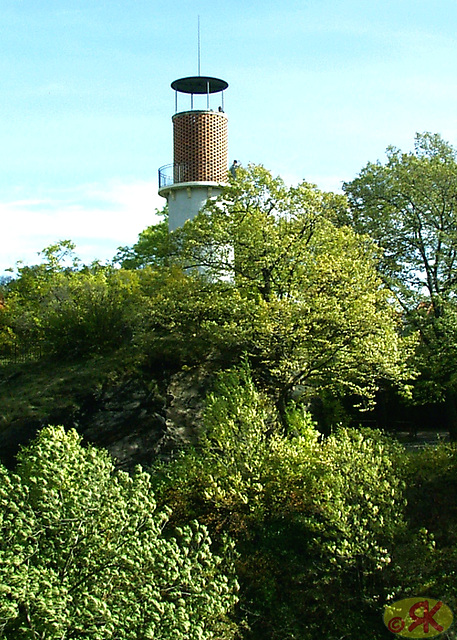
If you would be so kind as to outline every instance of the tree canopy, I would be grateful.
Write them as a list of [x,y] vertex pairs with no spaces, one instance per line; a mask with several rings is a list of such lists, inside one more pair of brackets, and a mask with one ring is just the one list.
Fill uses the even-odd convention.
[[157,223],[146,228],[139,234],[137,242],[131,247],[127,246],[119,247],[113,262],[127,269],[136,269],[143,268],[147,266],[159,266],[167,263],[168,246],[168,211],[167,204],[161,212],[156,209],[156,216],[162,219]]
[[[305,182],[291,188],[260,166],[241,167],[228,187],[193,220],[169,235],[164,224],[144,230],[133,247],[122,247],[112,265],[83,265],[74,255],[72,242],[62,241],[43,250],[41,265],[20,266],[14,279],[0,282],[0,346],[25,348],[36,343],[43,347],[41,362],[11,365],[0,351],[0,398],[7,409],[0,418],[14,436],[17,427],[60,422],[122,450],[141,450],[152,467],[117,473],[107,452],[83,445],[75,430],[47,426],[20,454],[14,472],[0,466],[0,638],[26,640],[171,640],[284,640],[355,637],[385,638],[381,609],[389,601],[418,593],[453,601],[456,579],[457,449],[449,443],[410,452],[386,433],[361,427],[354,406],[368,406],[380,386],[391,384],[406,392],[415,366],[420,370],[422,388],[451,398],[456,385],[457,310],[452,275],[452,206],[442,204],[444,222],[439,234],[430,222],[441,206],[426,204],[426,195],[438,202],[440,179],[449,171],[448,193],[452,193],[454,153],[439,137],[425,135],[412,155],[390,149],[387,164],[369,165],[354,182],[346,185],[347,196],[325,193]],[[314,409],[321,399],[329,418],[317,424]],[[156,428],[162,440],[147,440]],[[119,429],[118,413],[128,417]]]
[[15,347],[25,350],[40,348],[43,353],[66,358],[103,351],[121,345],[132,336],[134,316],[138,313],[140,306],[134,294],[139,291],[137,274],[133,271],[117,269],[110,265],[83,265],[74,253],[74,245],[68,241],[62,241],[41,251],[44,259],[41,263],[30,266],[19,266],[17,276],[5,286],[5,307],[0,317],[0,345],[7,349]]
[[[250,166],[238,171],[236,180],[214,201],[210,201],[199,215],[172,234],[171,243],[175,261],[187,270],[189,278],[203,283],[201,287],[213,290],[212,307],[216,306],[220,295],[233,299],[232,307],[237,326],[235,347],[247,353],[260,378],[280,400],[284,400],[295,385],[307,386],[315,391],[329,390],[333,393],[350,393],[370,398],[382,377],[400,381],[405,378],[408,344],[398,334],[398,315],[388,300],[388,292],[376,270],[378,255],[373,242],[333,223],[347,211],[345,197],[319,191],[315,186],[305,182],[295,187],[287,187],[280,178],[275,178],[261,166]],[[198,294],[183,300],[183,307],[173,307],[173,293],[169,294],[167,316],[180,323],[180,329],[189,345],[193,339],[182,322],[184,307],[198,304]],[[214,336],[221,335],[217,319],[212,318]],[[220,320],[225,324],[231,314],[226,305]],[[164,296],[153,313],[158,312]]]
[[378,244],[382,251],[379,269],[384,281],[403,307],[406,326],[413,330],[419,330],[421,337],[416,362],[423,374],[417,388],[419,398],[446,399],[449,404],[452,430],[457,433],[457,406],[455,402],[455,393],[457,389],[457,354],[456,347],[457,305],[457,150],[436,134],[425,133],[416,135],[414,151],[406,153],[394,147],[387,148],[387,162],[368,163],[356,179],[343,185],[350,204],[348,216],[342,219],[360,233],[367,234]]
[[387,148],[387,163],[368,163],[356,179],[343,185],[350,202],[349,222],[357,231],[368,234],[383,248],[381,267],[386,280],[397,294],[398,298],[407,309],[415,308],[421,301],[428,300],[433,306],[435,316],[439,317],[443,303],[455,299],[457,286],[457,151],[437,134],[416,134],[414,152],[406,153],[394,147]]
[[38,438],[20,454],[16,473],[10,473],[0,466],[0,637],[33,640],[58,640],[69,638],[97,640],[138,640],[148,638],[208,640],[212,638],[231,637],[226,617],[235,603],[236,583],[224,570],[221,559],[212,553],[211,541],[205,528],[195,523],[175,532],[166,531],[169,509],[158,510],[152,493],[150,476],[138,468],[134,476],[114,471],[113,463],[105,451],[83,446],[75,430],[66,433],[61,427],[50,427],[41,431]]
[[351,396],[355,402],[371,401],[381,381],[388,380],[401,386],[408,378],[408,359],[412,341],[399,336],[399,315],[377,270],[379,256],[375,243],[336,222],[348,215],[345,196],[323,192],[305,181],[291,188],[259,165],[239,169],[236,178],[191,221],[169,235],[162,223],[144,231],[132,249],[123,248],[116,260],[124,266],[81,265],[71,252],[74,246],[64,241],[44,250],[44,263],[19,269],[18,277],[8,284],[7,303],[0,317],[0,341],[9,348],[39,344],[47,354],[64,358],[100,352],[130,344],[148,363],[174,368],[213,360],[227,367],[247,355],[257,378],[275,399],[283,420],[292,392],[300,388],[304,402],[326,393],[334,397]]
[[207,401],[202,422],[202,438],[199,446],[161,469],[159,494],[164,502],[177,506],[174,512],[178,522],[194,513],[218,536],[228,532],[236,544],[235,562],[240,582],[239,621],[248,625],[246,636],[253,639],[268,638],[286,640],[323,637],[335,640],[347,636],[363,637],[368,627],[373,638],[383,637],[379,604],[403,582],[388,585],[393,552],[404,528],[404,489],[400,465],[401,447],[376,431],[339,429],[327,439],[321,439],[309,415],[299,407],[291,408],[290,420],[294,427],[294,435],[285,436],[271,430],[271,406],[267,397],[254,386],[246,362],[241,367],[221,372]]

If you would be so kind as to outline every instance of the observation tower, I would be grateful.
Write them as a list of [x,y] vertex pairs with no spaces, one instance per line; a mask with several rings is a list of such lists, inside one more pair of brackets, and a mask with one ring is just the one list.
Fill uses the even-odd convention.
[[[176,80],[170,85],[175,92],[175,113],[172,118],[173,126],[173,163],[159,168],[159,194],[167,199],[169,211],[169,230],[173,231],[184,224],[186,220],[193,219],[209,198],[217,196],[221,191],[222,185],[227,184],[228,166],[228,121],[224,109],[224,90],[228,87],[228,83],[221,79],[199,75]],[[187,94],[190,98],[190,110],[178,111],[178,94]],[[211,100],[215,103],[214,94],[221,94],[215,108],[211,108]],[[194,102],[198,102],[200,107],[206,103],[206,109],[194,108]]]

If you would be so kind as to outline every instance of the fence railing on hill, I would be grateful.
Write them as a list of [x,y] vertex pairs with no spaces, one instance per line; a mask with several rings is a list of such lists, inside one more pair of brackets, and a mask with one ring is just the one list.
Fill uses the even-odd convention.
[[11,345],[0,345],[0,366],[9,364],[24,363],[39,360],[43,355],[43,346],[41,343],[37,343],[26,347],[24,346],[15,344]]

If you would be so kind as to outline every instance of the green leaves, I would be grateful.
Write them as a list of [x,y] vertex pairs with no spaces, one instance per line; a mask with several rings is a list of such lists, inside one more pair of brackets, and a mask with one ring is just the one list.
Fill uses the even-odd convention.
[[208,361],[235,365],[245,353],[260,380],[283,412],[296,384],[308,389],[306,401],[317,394],[354,395],[371,400],[382,378],[401,384],[409,376],[405,362],[410,352],[410,341],[399,338],[399,318],[395,314],[376,269],[379,254],[374,243],[346,228],[339,228],[334,224],[347,214],[346,197],[324,192],[305,182],[291,188],[262,167],[253,165],[239,171],[235,180],[193,220],[165,238],[165,223],[145,230],[131,251],[122,253],[126,268],[65,266],[63,252],[71,247],[56,245],[45,250],[46,263],[21,270],[19,278],[8,286],[7,310],[2,312],[1,340],[9,350],[40,344],[46,353],[64,358],[104,352],[129,343],[142,361],[171,370]]
[[[387,162],[367,165],[355,180],[344,185],[350,204],[350,214],[346,220],[358,233],[368,233],[383,251],[379,269],[384,281],[403,307],[407,331],[419,331],[420,339],[415,363],[422,375],[415,387],[416,401],[448,398],[451,406],[455,404],[455,317],[457,287],[457,151],[439,136],[427,133],[416,136],[414,153],[404,153],[393,147],[387,148]],[[457,422],[453,409],[449,413],[449,428],[456,437]]]
[[384,250],[383,273],[406,306],[410,308],[422,300],[425,290],[433,303],[439,296],[448,299],[456,289],[455,273],[457,237],[457,186],[457,160],[456,151],[438,136],[427,133],[416,136],[414,153],[404,153],[391,146],[387,151],[387,162],[383,165],[369,163],[355,180],[343,186],[351,204],[350,222],[357,231],[370,234]]
[[125,269],[139,269],[148,266],[164,266],[167,262],[169,248],[168,245],[168,211],[166,205],[162,212],[156,211],[156,216],[164,218],[159,223],[150,226],[145,229],[139,234],[137,242],[131,247],[119,247],[113,262],[118,264]]
[[237,554],[235,561],[240,583],[240,621],[249,624],[248,638],[312,639],[318,637],[335,638],[383,627],[378,611],[386,596],[395,543],[405,530],[405,503],[402,471],[403,449],[378,431],[341,429],[326,440],[321,438],[309,416],[297,406],[289,406],[287,415],[294,437],[281,435],[275,422],[275,413],[267,398],[253,384],[248,366],[244,366],[221,373],[207,401],[201,446],[161,469],[162,480],[158,496],[176,505],[175,516],[182,522],[197,517],[208,525],[217,537],[228,531],[235,541]]
[[43,352],[65,358],[91,353],[103,352],[119,346],[132,336],[136,316],[140,309],[139,277],[135,272],[96,265],[79,269],[47,268],[46,264],[22,269],[19,277],[9,285],[5,311],[0,321],[5,327],[3,331],[0,324],[0,334],[6,344],[11,343],[23,351],[40,346]]
[[[177,300],[170,289],[169,321],[179,327],[189,349],[205,335],[206,319],[200,312],[202,307],[211,306],[214,332],[205,342],[216,346],[228,353],[245,353],[269,392],[284,406],[295,384],[307,385],[311,393],[319,393],[326,388],[335,394],[354,394],[372,398],[381,377],[400,382],[407,376],[405,362],[411,349],[407,340],[399,339],[398,322],[376,268],[379,255],[374,243],[346,228],[339,228],[333,223],[348,212],[345,197],[320,192],[315,186],[305,183],[288,188],[281,179],[272,177],[263,167],[250,166],[240,170],[236,180],[214,201],[210,201],[199,215],[172,234],[171,240],[178,263],[185,268],[203,267],[203,272],[193,274],[187,284],[189,296]],[[203,316],[198,332],[191,321],[186,328],[186,317],[190,318],[194,310],[196,320]],[[226,326],[234,327],[232,342]]]
[[0,470],[1,531],[0,552],[0,631],[9,637],[51,639],[70,637],[97,639],[142,639],[147,633],[153,637],[202,639],[213,638],[214,629],[222,625],[235,600],[236,583],[223,571],[222,560],[213,554],[206,528],[196,524],[183,528],[177,539],[164,531],[168,517],[167,511],[157,512],[149,475],[138,468],[133,478],[122,472],[115,473],[108,455],[91,447],[83,448],[75,431],[66,434],[62,428],[48,427],[20,456],[16,474],[9,475],[4,469]]

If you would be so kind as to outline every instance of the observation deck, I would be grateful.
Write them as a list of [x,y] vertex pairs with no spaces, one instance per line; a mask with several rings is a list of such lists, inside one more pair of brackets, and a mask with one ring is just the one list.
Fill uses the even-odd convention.
[[[167,199],[169,207],[169,227],[171,231],[183,225],[186,220],[193,219],[201,209],[209,198],[216,196],[224,185],[228,183],[228,120],[224,110],[224,91],[228,86],[227,81],[207,76],[193,76],[176,80],[170,84],[175,93],[175,113],[172,117],[173,127],[173,162],[158,168],[158,193]],[[187,94],[190,98],[190,109],[178,111],[178,94]],[[211,99],[214,94],[222,94],[215,109],[211,108]],[[199,108],[194,108],[194,96],[197,100]]]

